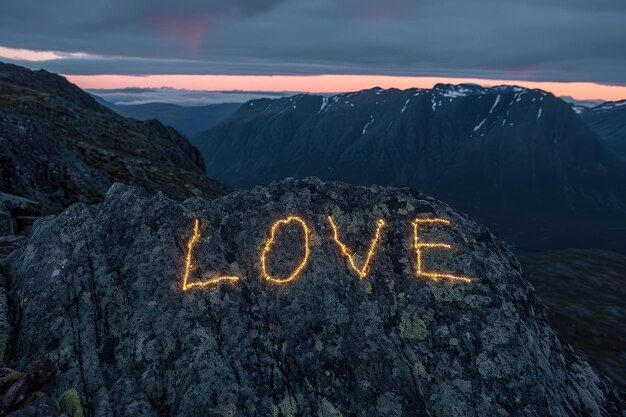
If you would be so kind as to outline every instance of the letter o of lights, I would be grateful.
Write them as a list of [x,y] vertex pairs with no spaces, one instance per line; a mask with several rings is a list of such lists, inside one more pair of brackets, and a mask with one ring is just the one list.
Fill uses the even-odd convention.
[[[310,230],[307,224],[301,217],[295,216],[289,216],[275,222],[271,228],[269,234],[264,243],[260,258],[262,278],[274,284],[280,285],[289,283],[295,280],[299,276],[310,260]],[[279,228],[292,223],[296,223],[302,229],[304,237],[304,256],[296,267],[289,276],[283,278],[272,276],[268,269],[268,263],[267,259],[276,242],[276,235]]]

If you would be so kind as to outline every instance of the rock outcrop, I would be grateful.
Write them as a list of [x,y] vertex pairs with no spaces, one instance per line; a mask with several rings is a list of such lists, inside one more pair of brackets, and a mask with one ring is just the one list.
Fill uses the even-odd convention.
[[98,204],[113,182],[121,182],[142,187],[152,192],[162,191],[171,198],[182,199],[192,196],[215,197],[226,193],[226,187],[205,175],[204,163],[200,154],[188,141],[173,129],[164,126],[156,121],[142,122],[122,117],[98,103],[89,95],[60,76],[43,71],[32,71],[18,66],[0,63],[0,191],[27,198],[40,203],[45,212],[57,212],[75,202]]
[[14,220],[13,220],[9,211],[4,204],[0,200],[0,236],[13,235],[15,228]]
[[17,196],[0,192],[0,260],[6,257],[22,244],[30,232],[35,221],[42,216],[42,206],[40,203]]
[[[193,198],[182,203],[117,184],[112,187],[94,215],[82,203],[71,206],[58,216],[38,220],[26,244],[1,263],[9,294],[21,316],[8,355],[20,367],[43,355],[55,368],[53,399],[74,388],[86,413],[91,416],[376,416],[381,417],[440,416],[625,416],[625,407],[613,385],[562,343],[548,325],[542,304],[523,276],[517,260],[485,229],[441,202],[409,190],[290,179],[212,200]],[[417,263],[411,222],[417,218],[441,218],[452,222],[432,224],[419,232],[422,241],[453,245],[452,250],[424,248],[421,269],[472,278],[471,282],[442,278],[416,277]],[[335,241],[327,216],[333,216],[348,254],[356,253],[355,266],[362,266],[377,227],[381,224],[366,278],[361,280]],[[268,237],[272,224],[285,216],[296,216],[308,226],[304,232],[300,221],[280,225],[273,239]],[[264,277],[263,269],[276,280],[300,270],[291,282],[279,286]],[[198,284],[219,274],[233,277],[205,287]]]

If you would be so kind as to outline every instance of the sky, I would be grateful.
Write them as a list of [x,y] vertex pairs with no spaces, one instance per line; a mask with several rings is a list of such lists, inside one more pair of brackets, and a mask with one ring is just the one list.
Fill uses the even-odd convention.
[[568,95],[582,99],[600,98],[608,100],[626,99],[626,0],[239,0],[101,0],[97,1],[71,0],[0,1],[0,60],[63,74],[83,88],[161,87],[165,86],[198,90],[248,90],[325,92],[348,91],[379,86],[385,88],[431,87],[434,83],[468,81],[488,85],[508,83],[547,89],[558,95]]

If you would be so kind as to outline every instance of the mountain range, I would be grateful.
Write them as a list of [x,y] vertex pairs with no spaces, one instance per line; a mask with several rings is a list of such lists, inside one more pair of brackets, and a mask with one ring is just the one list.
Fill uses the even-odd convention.
[[96,100],[108,108],[125,117],[146,121],[156,119],[165,125],[173,127],[179,132],[189,138],[206,130],[220,122],[239,108],[243,103],[231,103],[213,104],[201,106],[185,106],[167,103],[150,103],[129,105],[125,104],[114,104],[107,101],[96,96]]
[[626,100],[604,103],[595,107],[583,109],[580,113],[582,118],[588,125],[606,144],[609,148],[626,160]]
[[432,89],[386,90],[378,88],[328,97],[303,94],[287,98],[254,100],[247,103],[221,123],[193,139],[205,157],[209,174],[236,188],[246,188],[288,176],[300,178],[310,176],[361,184],[377,184],[416,188],[451,203],[488,225],[523,251],[573,246],[596,247],[626,251],[621,235],[626,228],[626,163],[610,150],[569,104],[547,92],[512,86],[485,88],[475,85],[438,85]]

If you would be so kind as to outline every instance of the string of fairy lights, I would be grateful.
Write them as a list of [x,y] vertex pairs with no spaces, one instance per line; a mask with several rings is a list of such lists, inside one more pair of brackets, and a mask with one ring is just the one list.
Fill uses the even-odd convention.
[[452,246],[445,243],[425,243],[420,240],[419,235],[419,226],[423,224],[439,224],[450,225],[451,223],[448,219],[434,218],[422,219],[418,218],[413,220],[412,224],[413,230],[413,239],[416,258],[417,269],[416,273],[418,277],[426,277],[436,281],[440,279],[447,279],[465,282],[470,282],[473,280],[467,277],[444,273],[430,272],[424,271],[423,261],[422,257],[424,248],[437,248],[450,250]]
[[241,279],[236,276],[218,276],[203,280],[204,281],[189,282],[189,277],[195,266],[192,259],[192,253],[194,248],[201,238],[199,219],[194,219],[193,233],[187,244],[187,250],[185,262],[185,268],[183,276],[182,289],[186,291],[193,288],[206,288],[222,282],[228,282],[233,283],[237,282]]
[[[310,253],[310,230],[306,222],[301,217],[295,216],[291,216],[277,221],[271,227],[269,236],[265,241],[260,258],[262,278],[272,283],[282,285],[286,284],[293,281],[298,277],[309,261]],[[297,223],[301,228],[304,235],[304,256],[290,275],[284,278],[278,278],[270,274],[267,263],[267,258],[276,242],[276,231],[282,226],[290,224],[291,223]]]
[[[312,229],[302,217],[291,215],[274,222],[271,226],[260,253],[260,270],[262,279],[276,285],[284,285],[295,281],[302,273],[310,261],[311,253],[311,241]],[[297,264],[287,276],[275,276],[270,272],[269,259],[276,244],[279,230],[291,224],[293,224],[301,229],[303,237],[303,255]],[[440,242],[423,242],[420,238],[419,234],[421,226],[438,224],[448,226],[452,224],[449,220],[440,218],[416,218],[411,222],[413,233],[413,247],[416,259],[416,277],[429,279],[435,281],[443,279],[464,282],[473,282],[472,278],[456,275],[450,273],[426,271],[424,265],[424,251],[428,249],[439,249],[452,250],[452,245]],[[353,251],[341,240],[339,228],[332,216],[326,216],[332,232],[332,239],[338,247],[342,256],[346,258],[349,268],[353,270],[360,279],[366,279],[370,273],[373,259],[382,238],[382,233],[387,223],[382,219],[376,220],[376,228],[361,266],[357,265],[357,254]],[[195,218],[192,233],[187,243],[182,284],[183,292],[195,288],[207,288],[222,283],[234,284],[240,281],[240,277],[232,275],[221,275],[205,278],[201,281],[189,282],[190,276],[197,267],[193,260],[193,252],[195,247],[201,239],[200,226],[200,220]]]
[[351,268],[356,272],[360,279],[365,279],[369,272],[371,262],[380,239],[382,229],[385,227],[386,223],[381,219],[377,219],[377,227],[373,238],[370,243],[369,249],[364,262],[360,269],[356,264],[355,258],[356,254],[349,249],[340,239],[339,234],[339,229],[331,215],[327,217],[328,221],[333,231],[333,240],[336,242],[340,249],[342,254],[346,257]]

